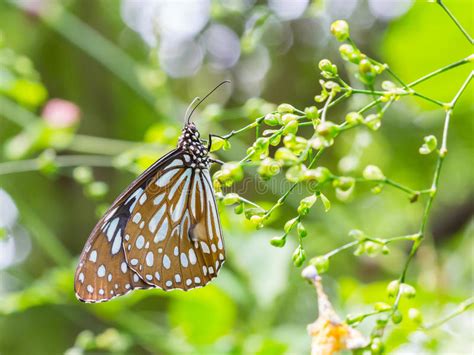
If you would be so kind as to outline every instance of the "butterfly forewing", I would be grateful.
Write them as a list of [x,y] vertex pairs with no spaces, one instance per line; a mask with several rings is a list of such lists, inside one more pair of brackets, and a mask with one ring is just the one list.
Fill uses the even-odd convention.
[[118,197],[106,214],[94,228],[82,253],[75,277],[75,287],[77,298],[87,302],[105,301],[128,292],[133,289],[158,287],[165,290],[178,289],[187,290],[205,285],[216,276],[225,259],[225,254],[220,221],[209,171],[209,161],[207,150],[199,140],[199,134],[193,124],[187,124],[184,129],[177,148],[156,162],[134,181],[125,192]]
[[142,200],[134,208],[131,219],[125,230],[124,248],[127,260],[133,270],[139,274],[148,284],[167,290],[179,288],[185,290],[205,285],[216,276],[225,258],[219,219],[208,169],[196,169],[191,166],[191,156],[184,154],[176,157],[169,167],[161,171],[147,186],[142,196]]

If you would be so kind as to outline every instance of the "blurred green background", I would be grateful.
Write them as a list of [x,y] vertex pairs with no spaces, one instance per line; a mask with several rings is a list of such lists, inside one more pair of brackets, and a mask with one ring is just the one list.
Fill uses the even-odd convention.
[[[282,250],[269,245],[271,237],[281,234],[282,220],[293,215],[304,192],[295,191],[269,227],[257,231],[243,216],[220,206],[229,259],[216,281],[207,287],[189,292],[138,291],[105,304],[85,305],[74,299],[73,274],[79,253],[104,207],[127,186],[136,174],[175,145],[186,107],[196,95],[201,97],[223,79],[232,79],[232,85],[217,92],[193,117],[204,137],[211,133],[223,135],[274,109],[272,104],[287,102],[299,108],[314,105],[313,96],[319,92],[317,61],[327,57],[338,65],[343,77],[352,83],[352,69],[339,59],[338,44],[329,34],[329,24],[338,18],[349,21],[352,37],[361,49],[377,60],[387,63],[406,83],[472,53],[467,41],[438,5],[424,1],[398,0],[259,1],[249,0],[207,1],[123,0],[69,1],[37,0],[0,1],[0,163],[27,160],[16,167],[25,172],[0,174],[0,354],[116,353],[121,354],[300,354],[309,352],[310,340],[305,327],[318,317],[315,290],[301,279],[300,272],[290,261],[296,242],[291,238]],[[409,270],[408,281],[418,289],[417,297],[401,304],[402,313],[417,306],[428,323],[440,318],[473,293],[473,132],[473,85],[461,98],[453,116],[448,143],[449,151],[441,177],[440,189],[429,224],[429,234]],[[412,98],[404,98],[390,107],[380,131],[372,132],[362,128],[346,133],[320,162],[339,174],[358,176],[367,164],[379,165],[387,177],[418,190],[430,187],[436,157],[417,154],[425,135],[441,135],[444,114],[437,106]],[[354,198],[340,203],[329,193],[333,206],[327,214],[320,205],[305,219],[309,235],[304,241],[308,257],[323,254],[350,241],[347,232],[357,227],[371,235],[390,237],[413,233],[419,224],[424,203],[409,203],[405,194],[388,187],[375,196],[367,185],[357,185]],[[410,246],[400,242],[387,256],[355,257],[349,250],[335,256],[322,282],[340,316],[369,311],[377,301],[387,302],[386,284],[399,276]],[[387,329],[387,352],[400,354],[429,353],[473,353],[473,318],[472,310],[434,330],[423,332],[409,319]],[[473,67],[466,64],[420,85],[419,92],[449,102]],[[469,0],[444,1],[470,33],[474,33],[474,4]],[[284,191],[277,183],[264,193],[253,184],[246,184],[244,196],[269,208]],[[221,160],[240,160],[254,137],[250,132],[231,139],[232,149],[217,154]],[[362,107],[368,98],[356,96],[330,112],[331,120],[341,122],[346,112]],[[72,167],[92,164],[95,182],[81,187],[79,172]],[[375,319],[367,319],[358,328],[369,335]],[[60,161],[59,168],[51,163],[55,154],[71,157]]]

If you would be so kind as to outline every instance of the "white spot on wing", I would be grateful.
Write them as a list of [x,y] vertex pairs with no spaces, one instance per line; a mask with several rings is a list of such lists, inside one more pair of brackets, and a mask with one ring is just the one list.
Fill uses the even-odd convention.
[[106,273],[106,269],[104,265],[100,265],[97,271],[98,278],[99,277],[104,277]]
[[157,186],[162,187],[163,187],[169,183],[174,176],[180,170],[176,168],[177,169],[172,169],[167,172],[160,177],[155,183]]
[[166,204],[163,204],[161,208],[156,212],[150,220],[148,224],[148,227],[151,232],[154,233],[156,229],[158,224],[161,220],[165,212],[166,208]]
[[189,260],[192,265],[195,265],[197,261],[196,255],[193,249],[189,249]]
[[112,239],[115,233],[119,220],[119,218],[117,217],[110,222],[108,229],[107,227],[107,233],[106,233],[108,241],[110,242]]
[[165,218],[156,235],[155,234],[154,242],[157,243],[160,241],[164,240],[166,237],[168,229],[168,218]]
[[169,269],[171,265],[171,263],[169,257],[165,254],[163,257],[163,266],[167,269]]
[[111,250],[111,253],[114,255],[118,253],[121,249],[122,243],[122,239],[120,231],[119,231],[117,235],[114,240]]
[[90,253],[89,259],[90,261],[95,262],[96,262],[97,258],[97,252],[98,251],[94,250]]
[[152,251],[149,251],[146,256],[146,262],[147,266],[152,267],[154,263],[154,255]]

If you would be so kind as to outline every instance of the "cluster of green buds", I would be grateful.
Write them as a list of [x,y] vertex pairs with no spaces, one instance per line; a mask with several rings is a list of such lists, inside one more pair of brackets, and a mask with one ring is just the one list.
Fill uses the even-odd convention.
[[331,31],[338,41],[342,42],[347,41],[350,43],[344,43],[338,48],[342,59],[351,63],[358,65],[358,74],[357,76],[360,81],[367,85],[371,85],[374,83],[376,76],[380,74],[385,70],[385,66],[367,57],[367,55],[361,52],[356,46],[350,38],[350,33],[349,26],[345,20],[336,20],[331,26]]
[[[336,96],[336,94],[340,92],[341,88],[339,84],[334,81],[330,81],[320,80],[319,82],[321,87],[321,91],[320,94],[315,96],[314,98],[315,102],[320,103],[324,102],[325,101],[330,97],[332,98]],[[335,75],[333,76],[337,78],[337,67],[336,69],[336,74],[328,74],[331,72],[322,71],[323,76]],[[320,62],[326,61],[330,62],[329,61],[325,59],[324,59]]]
[[367,236],[363,231],[356,229],[350,231],[348,236],[360,242],[353,254],[357,256],[365,254],[371,257],[373,257],[381,253],[384,254],[388,254],[390,251],[386,243],[383,239],[375,238]]
[[221,169],[216,172],[213,177],[213,184],[216,191],[219,192],[222,190],[222,186],[228,187],[232,186],[236,182],[238,182],[242,180],[244,176],[243,170],[241,164],[238,162],[228,162],[222,165]]

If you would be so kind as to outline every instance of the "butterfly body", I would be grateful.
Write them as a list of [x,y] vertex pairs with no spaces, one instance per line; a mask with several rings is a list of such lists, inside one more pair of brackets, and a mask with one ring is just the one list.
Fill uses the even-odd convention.
[[93,230],[81,255],[75,278],[75,289],[77,298],[86,302],[102,302],[136,289],[151,288],[160,288],[164,290],[182,289],[187,290],[205,285],[216,276],[225,259],[225,254],[221,228],[209,169],[211,161],[208,155],[208,150],[200,140],[198,131],[193,123],[186,123],[178,142],[178,147],[157,161],[136,179],[115,201]]

